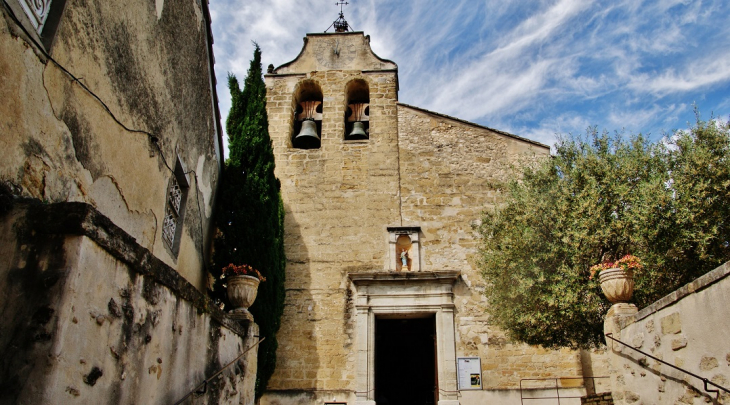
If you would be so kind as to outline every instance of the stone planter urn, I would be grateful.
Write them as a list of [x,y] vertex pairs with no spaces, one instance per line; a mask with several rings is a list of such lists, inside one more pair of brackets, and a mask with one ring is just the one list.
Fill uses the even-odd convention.
[[625,270],[621,268],[612,268],[604,270],[599,273],[599,280],[601,288],[604,294],[609,301],[614,304],[621,303],[626,303],[631,299],[634,288],[634,275],[632,270]]
[[227,277],[227,295],[230,302],[234,308],[229,312],[229,317],[236,319],[243,319],[253,321],[253,315],[247,310],[254,302],[257,295],[257,291],[260,281],[258,277],[243,275],[235,275]]

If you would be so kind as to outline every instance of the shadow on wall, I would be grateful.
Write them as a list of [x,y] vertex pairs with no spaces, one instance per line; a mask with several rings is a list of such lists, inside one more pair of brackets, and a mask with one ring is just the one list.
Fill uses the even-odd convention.
[[288,396],[316,387],[318,379],[317,372],[320,362],[317,350],[318,339],[314,326],[317,316],[318,309],[311,293],[311,278],[310,257],[302,236],[300,227],[289,205],[285,204],[285,233],[286,273],[284,310],[281,320],[281,326],[277,335],[278,344],[276,369],[268,384],[267,390],[261,400],[262,404],[270,403],[266,393],[275,393],[279,395],[279,390],[286,389]]

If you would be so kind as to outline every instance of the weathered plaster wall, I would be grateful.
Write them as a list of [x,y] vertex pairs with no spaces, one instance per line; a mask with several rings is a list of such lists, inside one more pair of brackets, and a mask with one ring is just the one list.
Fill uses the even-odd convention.
[[[680,367],[730,390],[730,345],[727,340],[730,335],[730,321],[727,316],[730,305],[730,263],[726,263],[637,313],[636,315],[615,319],[607,318],[607,327],[614,337],[675,366]],[[703,404],[707,403],[730,404],[730,394],[724,393],[716,400],[716,394],[704,392],[704,385],[702,381],[673,369],[639,353],[607,339],[611,354],[613,397],[616,404]]]
[[[127,1],[123,2],[95,2],[84,0],[67,0],[50,54],[106,103],[113,115],[128,128],[149,132],[159,139],[162,156],[146,134],[127,130],[114,120],[101,103],[32,46],[4,9],[0,21],[0,131],[3,135],[0,140],[4,158],[0,164],[0,181],[13,185],[18,194],[50,202],[83,201],[92,204],[157,256],[176,269],[202,291],[206,287],[202,269],[219,163],[216,152],[216,115],[213,108],[208,59],[207,27],[199,0],[172,2]],[[174,167],[177,153],[188,170],[193,170],[179,255],[175,257],[165,246],[161,236],[168,182],[171,175],[164,162]]]
[[[256,324],[245,327],[228,321],[212,303],[174,271],[134,242],[132,238],[85,204],[24,205],[0,217],[0,247],[4,260],[0,261],[0,370],[0,403],[168,404],[175,402],[258,340]],[[194,403],[253,404],[257,349],[253,349],[208,386],[208,392]]]

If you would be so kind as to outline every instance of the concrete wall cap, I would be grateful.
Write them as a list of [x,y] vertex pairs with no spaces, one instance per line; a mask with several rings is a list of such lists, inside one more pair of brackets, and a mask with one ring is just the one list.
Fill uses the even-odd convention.
[[640,310],[635,317],[636,321],[643,319],[657,312],[662,309],[670,306],[687,296],[698,292],[714,284],[730,275],[730,262],[727,262],[680,288],[674,291],[650,305]]

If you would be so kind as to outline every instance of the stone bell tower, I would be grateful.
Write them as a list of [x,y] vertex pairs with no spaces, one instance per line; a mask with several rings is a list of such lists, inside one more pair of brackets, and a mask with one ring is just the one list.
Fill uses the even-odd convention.
[[[422,335],[431,342],[429,351],[440,353],[444,366],[439,369],[431,364],[430,386],[424,390],[434,399],[435,373],[441,373],[442,385],[455,390],[454,358],[453,303],[450,291],[458,272],[422,273],[418,224],[404,223],[402,215],[397,96],[398,86],[397,65],[374,54],[369,45],[369,37],[360,32],[341,32],[330,34],[307,34],[299,57],[266,74],[268,115],[286,214],[287,302],[279,338],[277,370],[269,385],[270,392],[265,398],[275,398],[292,390],[316,396],[325,402],[333,398],[355,404],[374,404],[375,354],[373,350],[376,318],[427,318],[423,327],[433,331]],[[405,290],[418,288],[428,308],[413,303],[419,298]],[[440,352],[433,348],[435,331],[443,341]],[[392,297],[378,300],[384,293]]]
[[400,226],[397,101],[398,82],[397,65],[374,54],[370,47],[370,38],[361,32],[337,32],[330,34],[307,34],[302,51],[294,60],[270,71],[265,77],[270,134],[276,158],[276,173],[282,184],[282,195],[286,211],[285,242],[287,261],[287,302],[280,332],[277,368],[263,401],[293,390],[345,401],[354,396],[356,371],[354,302],[348,274],[360,271],[382,271],[396,266],[390,260],[388,226]]

